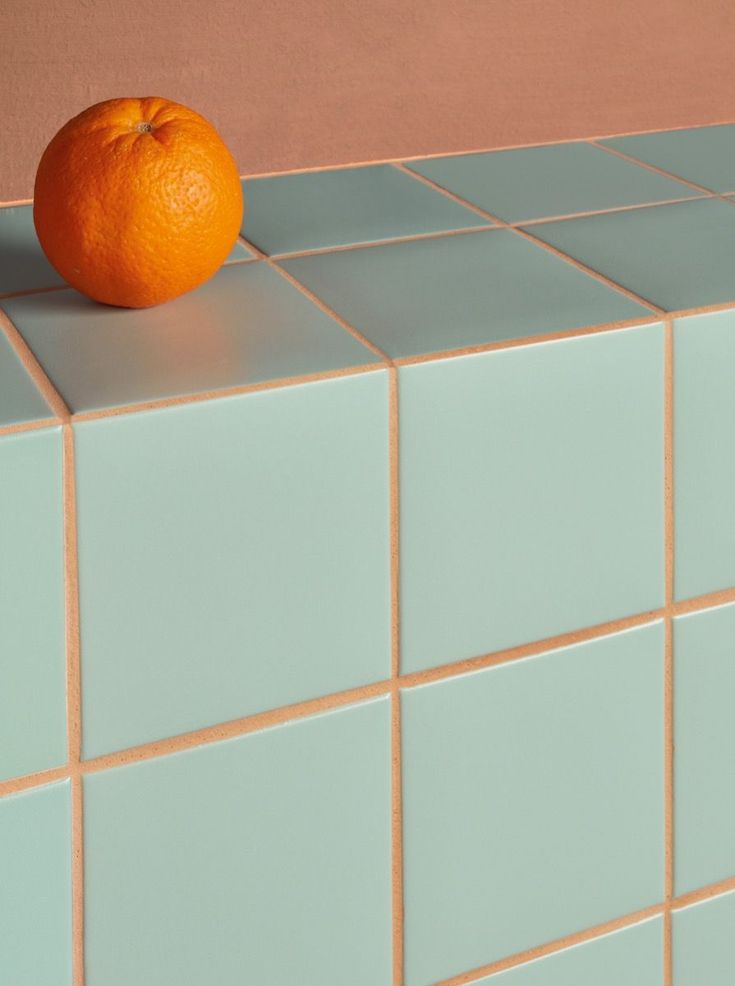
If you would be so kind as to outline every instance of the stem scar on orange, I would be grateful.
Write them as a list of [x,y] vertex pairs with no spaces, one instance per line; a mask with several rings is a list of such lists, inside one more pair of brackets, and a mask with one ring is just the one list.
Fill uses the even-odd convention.
[[215,128],[194,110],[160,97],[110,99],[91,106],[65,124],[48,145],[41,158],[35,180],[33,216],[38,239],[50,263],[71,286],[101,303],[132,308],[153,306],[179,296],[208,280],[223,264],[238,237],[243,215],[243,196],[236,163]]

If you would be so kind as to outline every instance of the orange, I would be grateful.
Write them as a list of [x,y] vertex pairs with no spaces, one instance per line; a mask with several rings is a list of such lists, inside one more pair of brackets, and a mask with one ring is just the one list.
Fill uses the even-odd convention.
[[110,99],[91,106],[65,124],[46,147],[37,170],[34,194],[34,223],[42,247],[51,264],[70,285],[101,303],[134,308],[148,307],[179,296],[208,280],[226,259],[239,233],[243,212],[243,197],[236,163],[214,127],[192,109],[160,97]]

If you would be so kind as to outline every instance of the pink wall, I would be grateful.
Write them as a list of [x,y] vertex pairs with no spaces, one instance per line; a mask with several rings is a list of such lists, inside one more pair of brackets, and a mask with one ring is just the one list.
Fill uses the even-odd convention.
[[114,0],[0,0],[0,201],[31,196],[35,165],[45,144],[64,121],[94,101],[121,95],[163,95],[192,106],[216,123],[246,173],[700,123],[735,119],[735,2],[729,0],[464,0]]

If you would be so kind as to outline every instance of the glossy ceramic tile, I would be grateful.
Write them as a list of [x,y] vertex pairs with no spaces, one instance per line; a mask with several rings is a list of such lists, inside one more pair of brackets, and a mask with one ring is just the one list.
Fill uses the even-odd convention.
[[78,510],[85,756],[91,756],[386,678],[390,669],[389,490],[387,371],[382,371],[76,425]]
[[65,283],[46,259],[35,232],[31,205],[0,208],[0,294],[51,287]]
[[659,917],[631,927],[561,951],[552,955],[488,977],[472,981],[471,986],[663,986],[663,924]]
[[651,312],[511,231],[493,230],[486,232],[294,259],[283,263],[288,270],[392,357],[403,357],[647,316]]
[[237,262],[238,261],[252,260],[256,259],[256,254],[250,249],[240,242],[236,242],[231,251],[225,263]]
[[261,382],[269,379],[306,374],[374,362],[376,357],[279,275],[262,263],[227,265],[204,286],[167,304],[143,310],[129,310],[100,305],[71,290],[5,301],[5,308],[72,410],[77,412]]
[[407,163],[407,167],[507,222],[514,222],[684,198],[698,194],[687,186],[627,162],[596,147],[580,142],[448,157]]
[[674,326],[674,369],[675,595],[681,599],[735,585],[735,518],[733,512],[735,493],[735,433],[732,428],[735,417],[735,310],[678,319]]
[[681,894],[735,875],[735,719],[732,713],[732,698],[735,693],[735,604],[678,617],[674,622],[675,724],[675,867],[676,894]]
[[53,417],[53,413],[27,373],[2,330],[2,323],[0,323],[0,427]]
[[35,772],[64,763],[67,759],[65,623],[64,599],[61,430],[57,428],[0,436],[0,780]]
[[488,225],[488,221],[403,173],[392,165],[375,165],[250,180],[242,182],[246,206],[242,230],[244,236],[264,252],[270,255],[393,239],[399,237]]
[[735,967],[735,891],[673,913],[673,986],[731,986]]
[[391,986],[391,948],[390,734],[387,698],[215,745],[85,778],[86,986],[129,986],[134,983],[200,986],[204,983],[248,983],[275,986]]
[[399,370],[400,443],[401,631],[403,671],[410,671],[454,661],[653,609],[663,604],[663,336],[660,324],[404,367]]
[[735,250],[735,208],[729,203],[708,199],[533,226],[530,232],[666,310],[675,310],[727,302],[735,296],[731,258]]
[[69,782],[59,784],[0,799],[0,982],[9,986],[71,986],[71,852]]
[[713,190],[721,192],[735,192],[735,170],[732,165],[735,154],[735,125],[722,125],[615,138],[603,142],[629,155]]
[[429,986],[443,979],[658,902],[663,894],[663,627],[661,622],[598,640],[402,692],[406,986]]

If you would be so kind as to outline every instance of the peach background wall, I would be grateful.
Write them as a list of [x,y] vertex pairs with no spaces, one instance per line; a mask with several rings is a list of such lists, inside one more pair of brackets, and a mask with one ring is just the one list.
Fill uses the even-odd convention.
[[93,102],[119,95],[163,95],[193,106],[216,123],[246,173],[691,124],[735,118],[735,2],[729,0],[254,0],[0,0],[0,201],[31,196],[36,161],[47,141],[65,120]]

